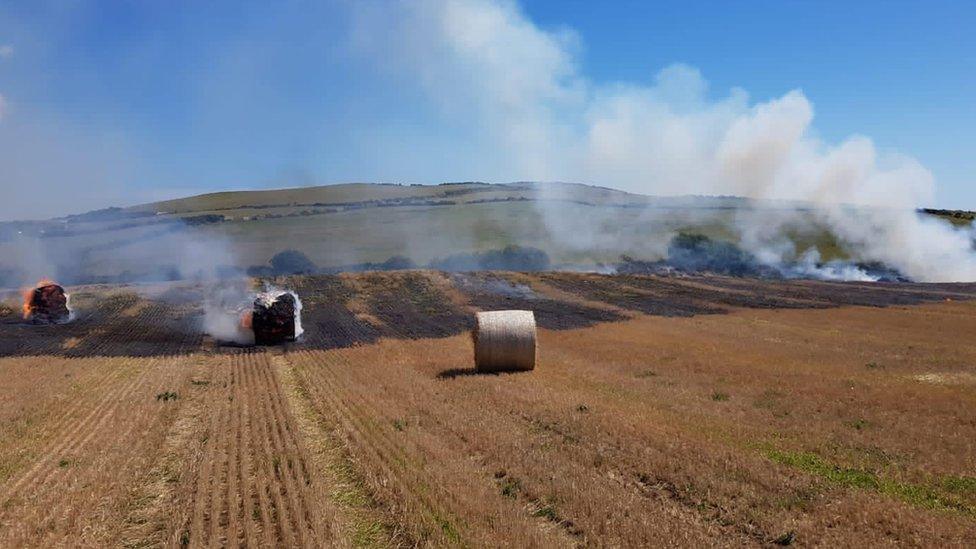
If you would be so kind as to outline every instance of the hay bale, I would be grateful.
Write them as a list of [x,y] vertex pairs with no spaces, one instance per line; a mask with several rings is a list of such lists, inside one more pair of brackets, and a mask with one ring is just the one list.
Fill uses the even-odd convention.
[[44,283],[28,292],[24,310],[25,318],[36,324],[55,324],[68,322],[71,317],[68,301],[68,296],[62,287],[53,283]]
[[536,325],[533,312],[521,310],[506,310],[502,311],[479,312],[476,316],[476,326],[472,334],[474,344],[476,369],[483,372],[506,371],[526,371],[534,369],[536,360]]
[[294,295],[288,292],[262,293],[254,301],[251,319],[251,325],[257,345],[278,345],[288,341],[294,341],[299,334],[296,329],[296,307],[297,301]]

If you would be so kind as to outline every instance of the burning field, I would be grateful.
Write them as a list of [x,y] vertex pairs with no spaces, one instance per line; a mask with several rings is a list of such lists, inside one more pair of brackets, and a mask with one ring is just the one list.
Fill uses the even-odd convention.
[[[296,277],[275,280],[282,290],[231,292],[196,284],[70,287],[71,298],[57,285],[39,284],[24,299],[10,294],[0,312],[0,464],[0,546],[236,545],[287,546],[360,545],[576,546],[583,545],[925,545],[976,545],[976,348],[966,343],[976,331],[976,284],[846,283],[696,276],[403,272]],[[535,369],[517,373],[477,373],[470,338],[476,310],[531,309],[538,327]],[[213,334],[224,328],[252,336],[246,346]]]

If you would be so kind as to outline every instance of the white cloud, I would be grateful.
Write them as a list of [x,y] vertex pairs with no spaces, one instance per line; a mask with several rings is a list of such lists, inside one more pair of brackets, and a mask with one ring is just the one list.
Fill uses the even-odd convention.
[[8,59],[12,57],[14,53],[14,49],[12,45],[7,44],[5,45],[0,45],[0,59]]
[[880,156],[869,139],[857,136],[833,147],[810,135],[813,107],[802,91],[794,90],[766,102],[750,105],[746,92],[734,88],[723,99],[708,99],[708,84],[696,68],[678,64],[663,68],[650,84],[597,85],[580,73],[577,57],[578,40],[572,32],[543,30],[530,21],[515,2],[502,0],[422,0],[396,3],[394,11],[359,9],[357,43],[382,65],[423,88],[452,121],[462,120],[491,134],[523,177],[535,179],[586,179],[650,194],[701,193],[736,194],[766,198],[829,199],[833,201],[891,205],[891,192],[880,192],[886,183],[899,186],[899,199],[926,200],[931,194],[931,178],[916,163]]

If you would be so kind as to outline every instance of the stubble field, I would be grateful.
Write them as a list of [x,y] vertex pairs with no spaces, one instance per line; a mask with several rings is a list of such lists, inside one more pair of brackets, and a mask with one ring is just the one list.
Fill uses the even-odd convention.
[[[304,301],[305,339],[281,348],[224,348],[199,332],[204,286],[72,287],[78,320],[63,326],[31,326],[21,323],[12,299],[0,316],[0,546],[96,545],[101,546],[493,546],[826,545],[976,545],[976,328],[976,286],[755,281],[717,277],[673,278],[556,274],[477,273],[464,275],[413,271],[280,279],[276,283],[296,289]],[[470,337],[473,310],[533,308],[539,324],[539,363],[533,373],[474,375]]]

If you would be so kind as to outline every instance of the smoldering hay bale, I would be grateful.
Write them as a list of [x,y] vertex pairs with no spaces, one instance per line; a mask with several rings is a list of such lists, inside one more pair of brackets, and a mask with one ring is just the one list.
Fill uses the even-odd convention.
[[251,325],[257,345],[275,345],[290,341],[294,341],[302,334],[300,319],[301,304],[294,292],[280,291],[262,293],[255,299],[251,319]]
[[475,369],[483,372],[506,371],[526,371],[534,369],[536,361],[536,325],[533,312],[524,310],[505,310],[501,311],[478,312],[476,316],[476,326],[472,334],[475,352]]

